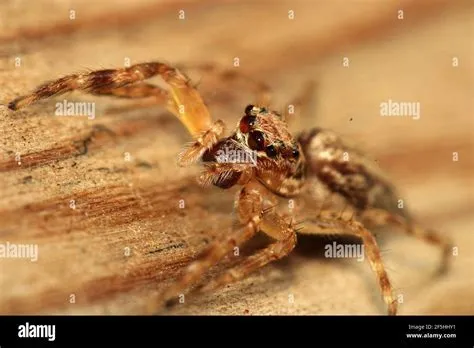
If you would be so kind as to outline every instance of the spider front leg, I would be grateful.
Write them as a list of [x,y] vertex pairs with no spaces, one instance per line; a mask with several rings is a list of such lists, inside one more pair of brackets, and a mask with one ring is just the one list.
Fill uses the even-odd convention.
[[[155,97],[158,104],[162,104],[180,120],[192,135],[196,136],[211,127],[211,116],[199,93],[192,85],[191,80],[177,69],[166,64],[158,62],[150,62],[133,65],[127,68],[98,70],[86,73],[69,75],[43,84],[37,88],[32,93],[16,98],[7,105],[12,110],[16,110],[34,103],[40,100],[59,95],[76,90],[80,90],[96,95],[111,95],[124,98],[134,98]],[[170,87],[170,91],[166,91],[158,87],[142,82],[145,80],[157,75],[161,76]]]
[[182,166],[186,166],[196,161],[201,158],[205,151],[212,148],[219,140],[224,133],[225,129],[225,123],[221,120],[217,120],[209,129],[205,131],[195,139],[195,141],[187,145],[184,149],[178,156],[178,165]]
[[236,231],[230,228],[229,234],[211,244],[209,248],[195,261],[190,264],[185,270],[183,274],[168,288],[162,292],[155,298],[151,300],[147,308],[147,313],[153,314],[160,310],[163,304],[170,300],[179,296],[181,292],[201,279],[204,273],[208,270],[236,247],[241,245],[255,235],[259,228],[262,218],[262,198],[260,194],[252,189],[250,185],[242,188],[236,200],[240,220],[242,227]]
[[439,267],[437,273],[440,274],[444,273],[449,268],[450,260],[452,253],[453,243],[446,237],[441,235],[435,231],[426,229],[398,215],[379,209],[369,209],[361,213],[361,218],[364,222],[366,224],[374,226],[389,225],[387,224],[398,226],[403,231],[408,234],[432,244],[436,245],[442,249],[442,259]]
[[372,270],[376,276],[384,301],[387,306],[389,315],[396,315],[397,311],[397,302],[393,295],[393,289],[382,260],[380,250],[373,234],[369,231],[359,222],[352,220],[343,220],[340,213],[335,211],[323,210],[316,219],[314,216],[303,217],[305,223],[304,228],[299,232],[305,234],[318,234],[329,235],[333,234],[344,235],[351,235],[360,238],[364,245],[364,249]]
[[17,110],[41,100],[76,90],[84,91],[91,94],[102,95],[116,95],[122,97],[146,97],[152,95],[160,95],[166,92],[155,86],[142,84],[131,88],[125,88],[125,86],[142,81],[157,75],[161,75],[165,78],[177,73],[172,68],[163,63],[142,63],[125,68],[117,69],[106,69],[77,74],[68,75],[58,79],[44,83],[38,87],[29,94],[18,97],[9,103],[8,106],[11,110]]
[[297,240],[297,236],[291,222],[287,222],[281,217],[274,213],[269,213],[264,215],[263,220],[260,225],[261,231],[273,237],[276,241],[265,248],[252,255],[247,257],[241,262],[236,265],[225,272],[220,276],[200,288],[198,292],[206,292],[215,290],[226,285],[240,280],[271,262],[282,258],[288,255],[295,247]]

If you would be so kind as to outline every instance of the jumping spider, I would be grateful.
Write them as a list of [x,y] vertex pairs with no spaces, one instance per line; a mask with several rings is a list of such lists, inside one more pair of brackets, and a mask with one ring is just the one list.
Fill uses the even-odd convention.
[[[440,270],[446,270],[451,247],[448,240],[439,234],[421,227],[402,209],[397,209],[398,196],[394,187],[381,175],[364,154],[349,146],[332,131],[317,128],[305,131],[295,137],[290,132],[288,126],[288,113],[282,114],[267,109],[268,105],[248,105],[233,132],[228,137],[224,136],[225,123],[221,120],[212,122],[209,112],[199,93],[188,77],[175,68],[163,63],[151,62],[114,70],[102,70],[81,74],[70,75],[42,85],[28,95],[17,98],[8,104],[10,110],[16,110],[40,100],[74,90],[82,90],[92,94],[131,98],[153,97],[175,115],[185,126],[195,140],[178,156],[178,165],[185,166],[200,160],[205,169],[199,179],[202,184],[212,184],[225,190],[238,184],[241,188],[235,200],[235,207],[240,223],[240,228],[232,228],[230,233],[213,242],[202,256],[187,267],[182,276],[150,302],[150,312],[156,312],[165,303],[199,281],[206,272],[234,249],[250,239],[260,230],[275,240],[267,247],[244,259],[238,264],[201,287],[199,291],[208,291],[241,279],[264,265],[288,255],[296,245],[297,233],[351,235],[361,239],[390,315],[396,314],[397,306],[376,240],[367,228],[388,224],[397,225],[401,231],[442,247],[443,257]],[[279,197],[289,198],[305,194],[313,183],[321,184],[331,195],[343,200],[354,211],[350,219],[343,219],[340,211],[324,208],[306,211],[303,215],[305,226],[304,230],[298,229],[292,218],[288,219],[274,209]],[[226,148],[256,154],[256,163],[240,163],[218,160],[217,152]],[[166,90],[143,81],[159,74],[170,87]],[[267,103],[262,96],[261,104]]]

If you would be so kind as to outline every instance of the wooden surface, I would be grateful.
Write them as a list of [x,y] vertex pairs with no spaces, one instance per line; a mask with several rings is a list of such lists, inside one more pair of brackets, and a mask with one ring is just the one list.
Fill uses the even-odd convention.
[[[173,64],[211,62],[246,73],[271,85],[274,92],[273,107],[281,111],[309,79],[319,83],[312,107],[297,124],[295,130],[317,126],[332,128],[368,150],[399,187],[403,197],[421,223],[451,236],[459,250],[447,275],[438,279],[431,276],[439,263],[439,250],[389,228],[377,233],[388,271],[398,293],[403,295],[402,314],[474,314],[474,304],[473,129],[474,52],[473,1],[419,1],[279,1],[227,2],[209,1],[120,1],[116,2],[35,0],[0,3],[0,103],[4,104],[45,81],[86,69],[122,67],[127,58],[133,63],[157,60]],[[38,244],[39,260],[0,258],[0,313],[140,314],[147,299],[167,283],[233,220],[232,201],[236,190],[202,189],[194,181],[199,168],[177,168],[176,156],[189,137],[176,119],[160,107],[145,107],[137,102],[95,97],[75,92],[14,113],[0,105],[0,243]],[[190,298],[169,313],[198,314],[385,314],[385,309],[368,262],[324,259],[322,246],[331,239],[301,237],[297,249],[287,258],[267,267],[246,280],[213,294]],[[233,128],[254,94],[246,83],[222,79],[190,70],[215,118],[223,118]],[[389,99],[421,102],[421,118],[380,117],[378,104]],[[96,118],[54,116],[55,103],[63,100],[96,102]],[[404,20],[397,19],[397,10],[404,9]],[[350,67],[342,67],[343,57],[349,57]],[[180,9],[184,9],[186,20],[177,19]],[[232,66],[235,56],[241,60],[238,69]],[[288,10],[295,10],[295,19],[288,20]],[[459,66],[452,67],[453,56],[459,58]],[[459,153],[459,161],[452,161],[453,152]],[[75,10],[76,19],[69,19],[70,10]]]

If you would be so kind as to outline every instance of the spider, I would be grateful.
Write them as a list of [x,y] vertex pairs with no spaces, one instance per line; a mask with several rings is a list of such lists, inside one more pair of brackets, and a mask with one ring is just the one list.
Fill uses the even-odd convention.
[[[101,70],[67,76],[41,85],[30,94],[16,98],[7,105],[13,111],[40,100],[74,90],[82,90],[92,94],[131,98],[152,97],[177,117],[187,129],[193,139],[178,156],[178,164],[183,167],[199,161],[204,169],[198,180],[204,185],[209,184],[225,190],[237,185],[240,189],[235,199],[235,208],[238,218],[238,226],[231,227],[221,238],[213,242],[203,254],[185,268],[182,275],[150,301],[149,313],[155,313],[183,292],[200,281],[208,270],[219,262],[236,247],[241,246],[261,231],[273,240],[269,245],[249,256],[200,287],[199,292],[210,291],[241,279],[271,262],[287,256],[297,244],[297,233],[354,236],[363,242],[365,252],[376,278],[389,315],[397,314],[397,303],[375,238],[368,228],[390,224],[405,232],[442,248],[443,256],[439,272],[446,271],[452,244],[446,237],[418,225],[405,209],[397,209],[397,190],[381,173],[366,154],[349,145],[337,134],[329,130],[318,128],[306,130],[294,137],[289,130],[290,115],[268,109],[268,96],[260,89],[260,105],[247,105],[234,130],[225,137],[225,123],[221,120],[212,121],[207,107],[191,80],[177,68],[161,62],[147,62],[125,68]],[[277,212],[275,208],[279,200],[306,195],[316,183],[351,209],[353,215],[346,220],[339,210],[316,203],[321,209],[309,209],[302,213],[305,223],[304,229],[298,228],[293,218]],[[254,156],[252,161],[233,161],[221,154],[231,152]],[[157,75],[161,76],[170,88],[164,89],[143,81]]]

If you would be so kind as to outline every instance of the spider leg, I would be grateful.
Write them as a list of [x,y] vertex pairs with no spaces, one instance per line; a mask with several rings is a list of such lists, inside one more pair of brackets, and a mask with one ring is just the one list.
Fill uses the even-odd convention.
[[[12,110],[17,110],[41,100],[75,90],[79,90],[98,95],[113,95],[123,97],[142,97],[155,96],[163,103],[165,107],[179,119],[194,137],[211,127],[211,116],[199,93],[193,86],[188,77],[175,68],[161,62],[149,62],[133,65],[126,68],[98,70],[86,73],[68,75],[53,81],[44,83],[29,94],[16,98],[7,105]],[[148,84],[138,84],[135,88],[128,85],[138,83],[157,75],[161,76],[166,83],[170,86],[169,93]]]
[[389,315],[396,315],[397,311],[397,302],[392,293],[392,286],[382,260],[380,250],[373,234],[369,231],[359,222],[352,220],[343,220],[339,212],[333,211],[325,210],[316,218],[310,216],[304,219],[304,229],[298,232],[305,234],[323,234],[328,235],[332,234],[345,235],[351,235],[360,238],[364,245],[364,249],[372,270],[376,276],[384,301],[387,306]]
[[205,292],[212,291],[226,285],[243,279],[255,271],[263,267],[269,263],[287,256],[295,247],[297,239],[295,231],[291,223],[286,223],[281,217],[276,214],[265,214],[262,221],[260,228],[262,232],[270,234],[274,238],[278,238],[277,241],[271,244],[265,248],[246,258],[233,267],[227,270],[220,276],[199,288],[199,292]]
[[176,74],[175,69],[161,63],[144,63],[131,66],[127,68],[98,70],[84,73],[74,74],[68,75],[53,81],[49,81],[39,86],[29,94],[17,98],[9,103],[9,109],[16,110],[34,103],[40,100],[75,90],[79,90],[94,94],[102,94],[107,95],[112,94],[114,89],[118,89],[133,83],[142,81],[157,75],[161,75],[165,78],[171,78],[172,74]]
[[120,98],[126,98],[130,99],[154,97],[157,101],[158,104],[165,104],[168,100],[170,96],[167,91],[155,85],[143,82],[139,82],[116,88],[103,88],[94,92],[91,92],[91,94],[99,95],[112,96]]
[[178,156],[178,164],[181,166],[186,166],[198,160],[203,155],[205,151],[212,148],[219,140],[223,134],[225,130],[225,125],[222,120],[218,120],[213,123],[211,127],[196,137],[194,141],[185,146],[181,153]]
[[236,68],[225,68],[213,63],[201,63],[197,64],[185,64],[179,65],[181,69],[189,70],[190,69],[212,74],[217,76],[226,84],[239,80],[245,83],[251,87],[256,97],[254,104],[261,106],[270,106],[271,102],[271,88],[265,83],[257,80],[241,72]]
[[[243,185],[250,181],[253,173],[252,168],[248,164],[242,163],[206,163],[205,168],[199,177],[198,182],[203,186],[207,186],[212,184],[218,186],[225,185],[225,182],[232,182],[232,184],[238,184]],[[236,174],[240,174],[237,180],[233,180],[233,176]]]
[[367,225],[377,226],[391,224],[399,227],[406,233],[434,245],[439,246],[442,250],[442,260],[439,268],[438,269],[438,274],[444,273],[449,267],[449,263],[452,252],[453,245],[449,238],[441,235],[435,231],[426,229],[412,222],[408,221],[401,216],[393,214],[384,210],[376,209],[371,209],[364,211],[361,215],[362,221]]
[[209,247],[197,260],[193,262],[186,268],[181,276],[165,290],[158,294],[158,296],[150,301],[147,307],[147,313],[155,313],[168,301],[180,295],[180,293],[201,279],[204,273],[208,270],[236,247],[241,245],[255,235],[258,230],[261,222],[262,210],[262,198],[259,192],[253,190],[250,185],[244,186],[237,197],[236,203],[242,228],[228,235],[224,235],[223,238],[212,243]]

